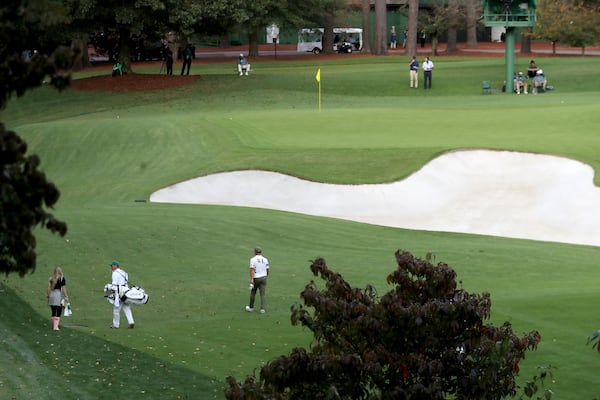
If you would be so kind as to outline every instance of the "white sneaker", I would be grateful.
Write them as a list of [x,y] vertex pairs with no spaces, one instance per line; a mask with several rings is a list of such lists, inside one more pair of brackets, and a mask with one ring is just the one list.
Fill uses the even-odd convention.
[[246,72],[245,75],[248,76],[248,72]]
[[246,306],[245,309],[247,312],[253,312],[253,308],[252,308],[248,306]]
[[264,309],[260,309],[260,313],[263,314],[265,313],[265,310]]
[[238,74],[241,76],[244,74],[241,72]]

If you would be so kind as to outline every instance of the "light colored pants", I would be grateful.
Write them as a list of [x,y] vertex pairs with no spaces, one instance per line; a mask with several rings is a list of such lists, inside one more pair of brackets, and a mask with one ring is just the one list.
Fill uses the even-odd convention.
[[116,303],[113,309],[113,327],[118,328],[120,325],[120,311],[122,310],[126,317],[129,324],[134,324],[134,320],[131,309],[130,305],[122,302],[118,302],[118,306]]
[[517,93],[519,94],[521,90],[522,88],[524,92],[524,94],[528,94],[528,85],[527,81],[521,82],[517,81],[516,83],[515,81],[515,88]]
[[543,82],[538,82],[534,80],[533,82],[534,90],[536,93],[540,87],[545,91],[546,89],[546,80],[542,81]]
[[410,87],[418,88],[418,71],[414,70],[410,70]]

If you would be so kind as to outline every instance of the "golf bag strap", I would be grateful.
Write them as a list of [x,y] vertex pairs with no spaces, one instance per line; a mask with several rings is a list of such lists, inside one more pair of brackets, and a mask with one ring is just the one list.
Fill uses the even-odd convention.
[[125,285],[128,285],[129,281],[128,283],[128,274],[126,272],[122,270],[118,270],[117,272],[121,274],[124,277],[125,281]]

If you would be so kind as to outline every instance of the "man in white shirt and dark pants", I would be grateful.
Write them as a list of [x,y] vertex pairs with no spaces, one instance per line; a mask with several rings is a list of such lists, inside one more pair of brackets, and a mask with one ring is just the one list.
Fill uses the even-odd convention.
[[260,298],[261,304],[260,313],[265,313],[265,297],[267,281],[267,277],[269,273],[269,263],[267,258],[262,255],[262,249],[259,247],[255,247],[255,256],[250,259],[250,287],[251,291],[250,298],[250,302],[248,306],[246,306],[246,311],[250,312],[254,311],[254,307],[256,292],[258,289],[260,292]]
[[434,67],[434,66],[433,62],[428,58],[430,57],[425,57],[425,60],[422,65],[422,68],[424,72],[424,89],[431,89],[432,71]]

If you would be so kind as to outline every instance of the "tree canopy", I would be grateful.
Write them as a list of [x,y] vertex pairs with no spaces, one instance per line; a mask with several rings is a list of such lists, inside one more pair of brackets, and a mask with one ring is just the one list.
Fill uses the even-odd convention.
[[597,43],[600,39],[600,7],[597,1],[590,0],[586,1],[580,0],[545,0],[539,3],[537,10],[537,20],[535,28],[532,34],[534,38],[549,40],[553,45],[553,53],[555,53],[555,47],[558,42],[567,45],[581,47],[584,53],[585,47]]
[[292,306],[292,325],[301,325],[311,330],[315,338],[310,349],[294,348],[289,355],[274,359],[260,369],[260,377],[250,376],[240,383],[233,377],[227,377],[226,398],[231,400],[246,399],[415,399],[502,399],[518,392],[515,380],[526,351],[536,349],[541,338],[537,331],[532,331],[519,338],[508,321],[497,327],[484,321],[490,318],[491,300],[489,293],[471,294],[457,287],[456,272],[445,263],[434,265],[429,261],[417,258],[408,252],[398,250],[395,255],[398,268],[386,277],[386,282],[394,287],[380,298],[371,284],[364,289],[354,288],[339,274],[330,269],[321,257],[310,265],[311,272],[325,281],[325,289],[320,289],[315,281],[311,281],[300,295],[304,303]]
[[[57,202],[60,194],[54,184],[48,181],[44,173],[39,169],[41,161],[36,154],[27,155],[27,143],[14,132],[7,129],[0,121],[0,271],[6,274],[17,273],[21,276],[34,271],[36,262],[34,228],[38,225],[64,236],[67,230],[66,224],[56,219],[53,214],[48,212]],[[49,39],[48,32],[59,30],[69,22],[68,12],[60,1],[44,0],[5,0],[0,7],[0,104],[0,109],[4,108],[12,95],[21,96],[28,90],[42,85],[45,78],[50,77],[49,83],[60,90],[69,85],[71,66],[80,53],[75,49],[63,46]]]
[[[169,27],[179,26],[179,21],[189,22],[183,18],[192,12],[186,11],[184,15],[177,10],[188,10],[184,8],[181,0],[70,0],[69,2],[72,13],[78,25],[87,25],[90,34],[94,31],[106,32],[118,40],[118,53],[115,57],[122,65],[125,72],[131,72],[131,44],[133,37],[142,37],[146,36],[162,38],[167,32]],[[162,35],[157,32],[163,31]],[[181,19],[176,21],[176,17]]]

